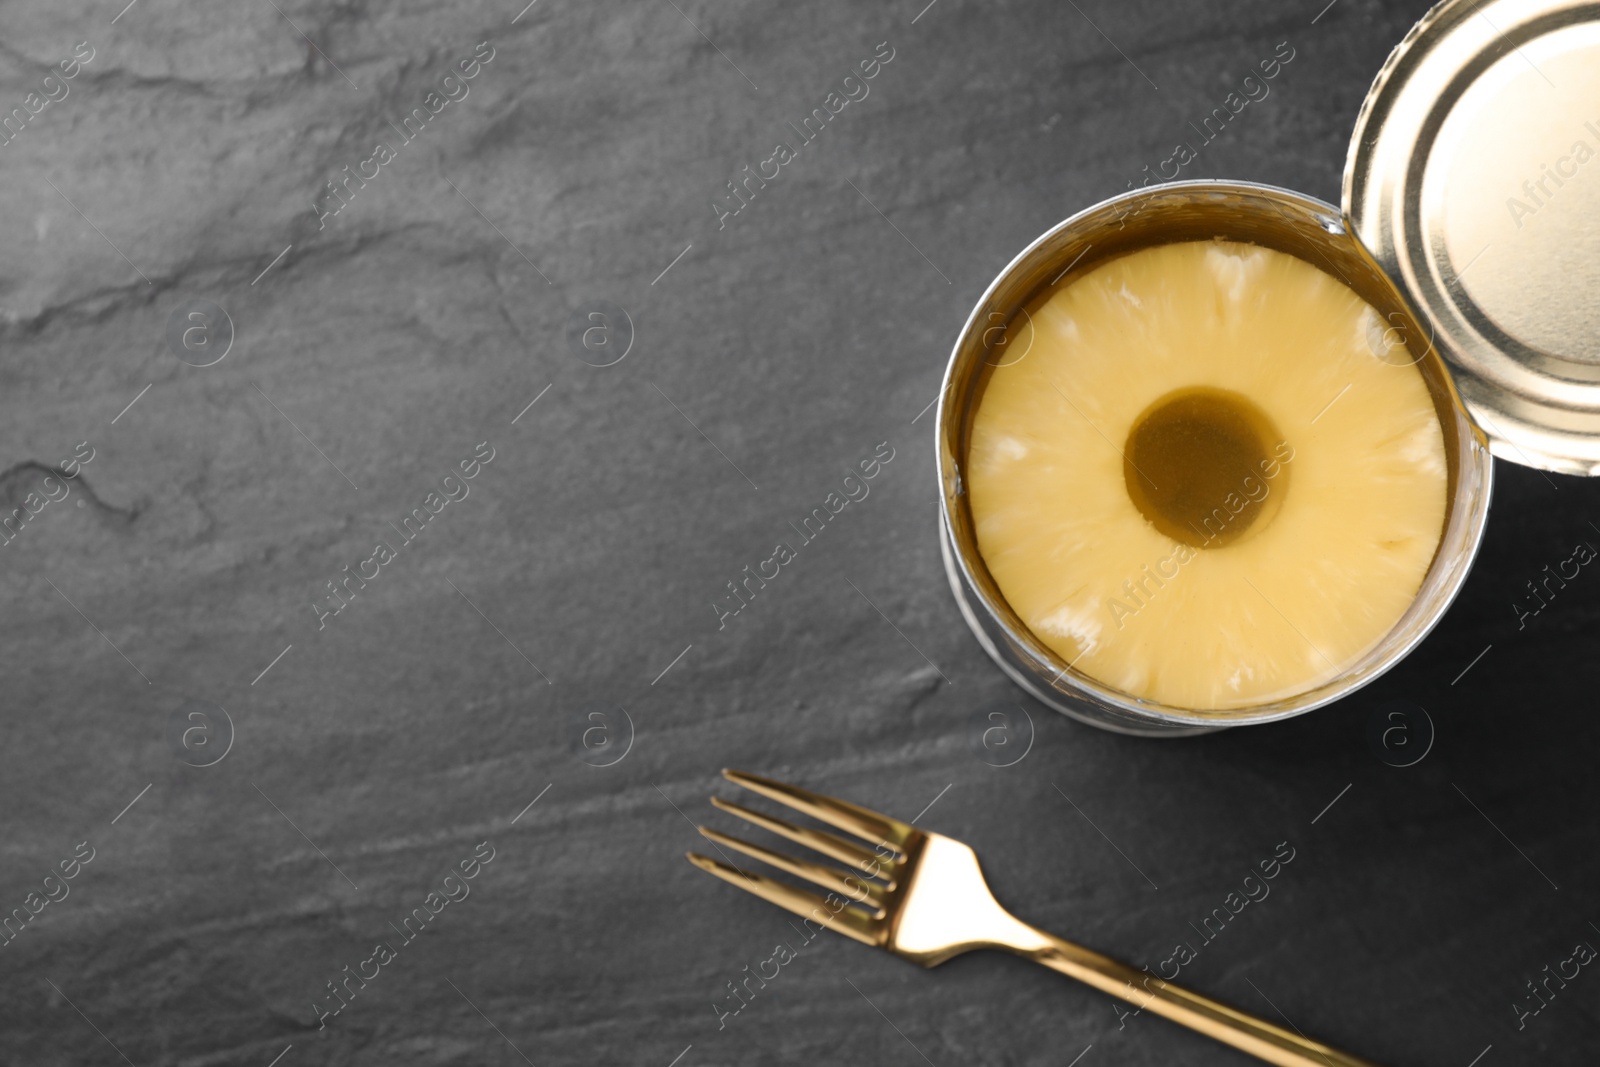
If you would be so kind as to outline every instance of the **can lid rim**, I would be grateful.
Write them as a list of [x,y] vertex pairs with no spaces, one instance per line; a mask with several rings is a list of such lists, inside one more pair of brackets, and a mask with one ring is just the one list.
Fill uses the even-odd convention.
[[[1528,165],[1538,177],[1535,128],[1566,129],[1564,122],[1507,122],[1505,113],[1516,93],[1505,67],[1524,62],[1544,76],[1528,53],[1572,46],[1600,70],[1600,5],[1591,0],[1441,0],[1394,47],[1366,95],[1352,131],[1343,175],[1341,209],[1349,227],[1429,326],[1467,409],[1497,456],[1527,467],[1590,476],[1600,474],[1600,342],[1573,339],[1594,334],[1586,276],[1559,270],[1577,248],[1600,248],[1600,222],[1571,213],[1583,194],[1569,194],[1543,226],[1506,237],[1505,209],[1493,197],[1508,191],[1498,179]],[[1559,107],[1539,119],[1582,121]],[[1485,262],[1467,283],[1463,277],[1485,252]],[[1493,201],[1496,214],[1469,210]],[[1485,131],[1496,134],[1493,150],[1486,146]],[[1553,105],[1571,98],[1558,93]]]

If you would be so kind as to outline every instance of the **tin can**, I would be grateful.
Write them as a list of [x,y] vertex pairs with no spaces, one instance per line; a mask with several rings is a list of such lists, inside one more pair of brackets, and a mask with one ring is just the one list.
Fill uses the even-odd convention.
[[[1177,736],[1290,717],[1335,701],[1378,677],[1412,650],[1445,613],[1466,578],[1487,522],[1494,455],[1529,466],[1575,474],[1600,474],[1600,325],[1593,294],[1600,277],[1600,5],[1562,0],[1444,0],[1417,24],[1381,69],[1356,122],[1344,177],[1342,209],[1293,191],[1245,182],[1193,181],[1148,187],[1095,204],[1049,230],[1018,255],[985,291],[956,341],[939,397],[936,442],[941,489],[941,543],[945,565],[959,608],[982,647],[1015,682],[1046,705],[1098,727],[1140,735]],[[1442,429],[1448,466],[1447,505],[1442,539],[1414,600],[1393,628],[1356,662],[1322,684],[1288,698],[1229,711],[1166,706],[1107,686],[1075,668],[1033,634],[1006,602],[979,552],[963,476],[973,417],[984,374],[1029,299],[1120,255],[1154,245],[1214,238],[1251,243],[1293,255],[1337,277],[1389,323],[1428,385]]]

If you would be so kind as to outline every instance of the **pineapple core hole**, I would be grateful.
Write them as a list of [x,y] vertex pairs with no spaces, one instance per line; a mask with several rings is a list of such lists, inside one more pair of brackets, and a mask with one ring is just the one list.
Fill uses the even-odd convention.
[[1168,393],[1151,404],[1134,421],[1124,448],[1124,474],[1129,497],[1141,513],[1164,535],[1195,548],[1220,548],[1265,527],[1277,509],[1287,486],[1288,468],[1274,457],[1282,454],[1282,439],[1268,415],[1247,397],[1231,391],[1206,387],[1188,387]]

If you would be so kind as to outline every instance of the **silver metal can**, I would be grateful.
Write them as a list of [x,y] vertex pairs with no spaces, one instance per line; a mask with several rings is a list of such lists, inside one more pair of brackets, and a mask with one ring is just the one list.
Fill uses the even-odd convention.
[[[1427,323],[1414,314],[1403,292],[1348,228],[1338,208],[1289,190],[1241,182],[1196,181],[1157,186],[1104,201],[1059,224],[1032,243],[990,285],[959,335],[941,388],[936,434],[941,489],[941,538],[946,569],[961,611],[984,649],[1011,678],[1043,703],[1090,724],[1127,733],[1174,736],[1290,717],[1334,701],[1378,677],[1416,646],[1443,615],[1466,578],[1486,524],[1493,466],[1486,440],[1465,409]],[[1165,705],[1111,688],[1074,667],[1035,636],[1007,603],[980,554],[968,501],[965,466],[973,417],[987,367],[993,367],[1023,306],[1033,297],[1117,257],[1148,246],[1215,238],[1248,243],[1290,254],[1341,280],[1389,323],[1428,386],[1442,430],[1448,469],[1446,518],[1441,540],[1417,595],[1399,621],[1376,645],[1330,680],[1292,697],[1232,710],[1203,710]]]

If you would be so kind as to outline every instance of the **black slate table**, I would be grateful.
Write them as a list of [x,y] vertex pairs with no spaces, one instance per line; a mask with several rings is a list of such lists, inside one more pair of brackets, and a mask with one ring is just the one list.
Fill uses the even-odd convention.
[[[1586,567],[1534,615],[1525,585],[1600,537],[1600,485],[1502,464],[1487,543],[1461,599],[1420,649],[1375,685],[1336,706],[1280,724],[1167,743],[1098,733],[1026,700],[981,653],[957,614],[938,559],[931,404],[955,333],[985,285],[1019,248],[1062,217],[1145,178],[1264,60],[1293,55],[1180,175],[1263,180],[1336,201],[1348,135],[1370,79],[1425,5],[1420,2],[720,4],[683,0],[330,6],[267,0],[217,6],[119,1],[8,7],[0,102],[23,109],[3,150],[4,501],[26,512],[0,554],[5,643],[0,1060],[18,1064],[960,1064],[1242,1063],[1242,1057],[1015,959],[972,955],[930,973],[834,937],[803,941],[784,916],[684,863],[724,765],[752,769],[852,798],[975,844],[1002,899],[1036,923],[1152,969],[1190,943],[1180,981],[1390,1065],[1589,1064],[1600,1046],[1600,974],[1528,990],[1600,936],[1595,845],[1599,578]],[[872,484],[735,616],[723,598],[857,463],[890,454]],[[1269,895],[1206,927],[1255,864],[1288,851]],[[782,943],[797,952],[747,1003],[728,993]]]

